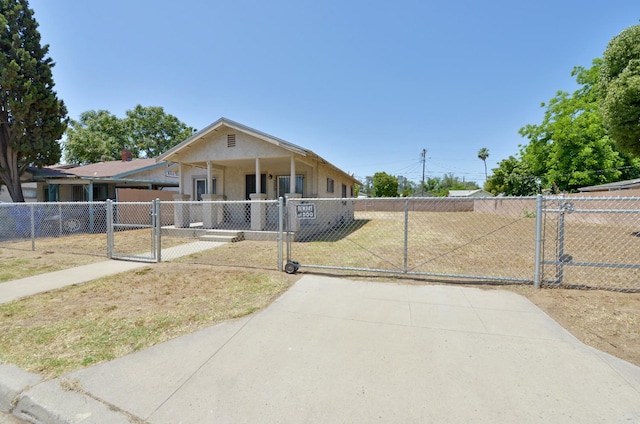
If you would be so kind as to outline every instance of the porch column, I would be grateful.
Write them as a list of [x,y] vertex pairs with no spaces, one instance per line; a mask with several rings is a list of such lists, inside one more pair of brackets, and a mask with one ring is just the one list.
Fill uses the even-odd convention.
[[[184,173],[183,164],[181,163],[178,164],[179,180],[179,194],[182,195],[184,194],[184,186],[183,181]],[[176,200],[175,197],[174,195],[174,200]]]
[[255,171],[256,185],[255,183],[256,188],[256,192],[257,194],[261,193],[261,181],[260,164],[259,159],[260,158],[256,157],[255,162]]
[[219,228],[223,222],[223,211],[224,205],[221,203],[216,203],[222,200],[222,196],[215,194],[202,194],[203,222],[203,228]]
[[290,188],[289,193],[294,194],[296,193],[296,176],[295,159],[293,155],[292,154],[290,161]]
[[[207,180],[205,186],[206,193],[204,194],[214,194],[212,193],[211,192],[211,182],[212,178],[211,167],[211,162],[209,161],[207,161]],[[204,201],[204,196],[203,199]]]
[[261,231],[265,229],[266,223],[266,203],[262,202],[266,199],[267,195],[260,193],[250,193],[251,204],[250,208],[251,216],[251,230],[256,231]]
[[190,216],[189,209],[190,205],[181,203],[180,202],[188,201],[190,196],[182,194],[173,194],[173,200],[178,203],[174,203],[174,226],[177,228],[190,228]]

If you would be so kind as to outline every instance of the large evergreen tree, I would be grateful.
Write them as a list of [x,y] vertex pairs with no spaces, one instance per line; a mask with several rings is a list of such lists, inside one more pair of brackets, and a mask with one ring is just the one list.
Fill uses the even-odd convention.
[[0,0],[0,48],[3,52],[0,56],[0,178],[5,184],[14,202],[24,202],[20,181],[20,177],[29,166],[43,166],[56,163],[60,159],[61,150],[58,142],[66,127],[66,108],[53,89],[54,85],[51,69],[55,64],[48,55],[48,45],[41,45],[41,38],[37,29],[38,25],[26,0]]

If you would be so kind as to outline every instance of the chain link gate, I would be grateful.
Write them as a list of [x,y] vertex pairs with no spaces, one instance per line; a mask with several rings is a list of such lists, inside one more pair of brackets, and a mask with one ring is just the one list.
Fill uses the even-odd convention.
[[370,198],[366,199],[288,199],[286,208],[287,242],[287,272],[295,272],[299,267],[336,270],[348,273],[380,273],[435,277],[445,280],[485,280],[511,282],[533,283],[535,274],[536,232],[536,198],[498,198],[476,199],[438,198]]
[[[158,200],[147,202],[113,202],[108,200],[106,204],[107,212],[107,254],[110,259],[115,259],[148,262],[161,262],[161,229],[160,208]],[[127,235],[126,239],[122,236]]]

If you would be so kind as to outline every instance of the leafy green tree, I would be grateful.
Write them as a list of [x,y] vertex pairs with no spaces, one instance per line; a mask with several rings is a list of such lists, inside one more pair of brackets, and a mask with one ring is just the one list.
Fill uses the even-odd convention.
[[174,116],[165,113],[163,107],[144,107],[138,104],[134,109],[126,112],[126,117],[121,119],[105,110],[83,112],[78,121],[72,120],[67,131],[67,140],[65,144],[65,158],[67,162],[76,163],[94,163],[103,159],[108,160],[115,160],[120,157],[122,150],[130,150],[133,158],[144,157],[154,157],[164,152],[193,134],[194,129],[183,123]]
[[546,109],[542,123],[538,125],[528,125],[520,129],[520,134],[529,139],[529,144],[521,147],[521,157],[526,165],[522,168],[530,171],[534,177],[539,178],[543,186],[548,188],[553,186],[562,191],[574,191],[580,187],[601,184],[619,180],[623,174],[622,169],[636,166],[626,155],[620,153],[608,135],[600,114],[598,104],[599,98],[598,81],[602,59],[595,59],[590,70],[578,66],[571,72],[581,87],[572,94],[560,91],[546,104],[542,104]]
[[486,160],[489,156],[489,151],[487,148],[483,147],[478,152],[478,158],[482,160],[484,164],[485,174],[485,182],[487,179],[487,169]]
[[373,197],[398,197],[398,179],[395,177],[384,172],[378,172],[374,174],[373,179],[372,185]]
[[608,128],[610,137],[618,144],[619,148],[630,152],[636,155],[640,155],[640,25],[635,25],[626,29],[612,39],[604,53],[599,82],[601,94],[601,104],[604,123]]
[[492,170],[492,176],[488,178],[484,186],[485,190],[495,195],[503,194],[509,196],[529,196],[537,194],[541,191],[539,179],[534,176],[528,167],[527,163],[512,156],[503,160],[498,163],[498,167]]
[[134,109],[126,112],[125,126],[129,142],[136,147],[136,151],[142,156],[149,157],[155,157],[165,152],[178,143],[188,138],[195,132],[193,128],[186,125],[173,115],[165,113],[163,107],[144,107],[137,105]]
[[6,185],[13,202],[25,202],[19,178],[29,166],[44,166],[56,163],[60,158],[61,150],[58,142],[65,130],[67,123],[67,111],[62,101],[58,99],[54,87],[51,69],[54,65],[52,59],[47,56],[49,45],[42,45],[37,23],[33,16],[33,10],[29,8],[27,0],[0,0],[0,48],[3,52],[0,56],[0,178]]
[[122,150],[127,149],[137,156],[135,149],[128,142],[125,129],[122,120],[105,110],[91,110],[82,113],[77,121],[71,120],[66,133],[65,158],[68,163],[94,163],[104,160],[117,160],[120,156]]

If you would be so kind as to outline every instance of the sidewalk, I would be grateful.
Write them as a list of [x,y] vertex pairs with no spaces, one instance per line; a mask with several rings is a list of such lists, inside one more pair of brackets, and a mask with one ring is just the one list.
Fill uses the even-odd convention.
[[103,364],[75,372],[47,382],[8,365],[0,365],[0,407],[17,397],[18,401],[12,411],[18,418],[39,422],[127,423],[134,419],[151,423],[200,423],[204,422],[259,423],[481,422],[563,423],[640,422],[640,368],[582,344],[525,298],[512,292],[455,286],[412,286],[390,283],[366,282],[306,275],[267,309],[243,318],[214,326]]

